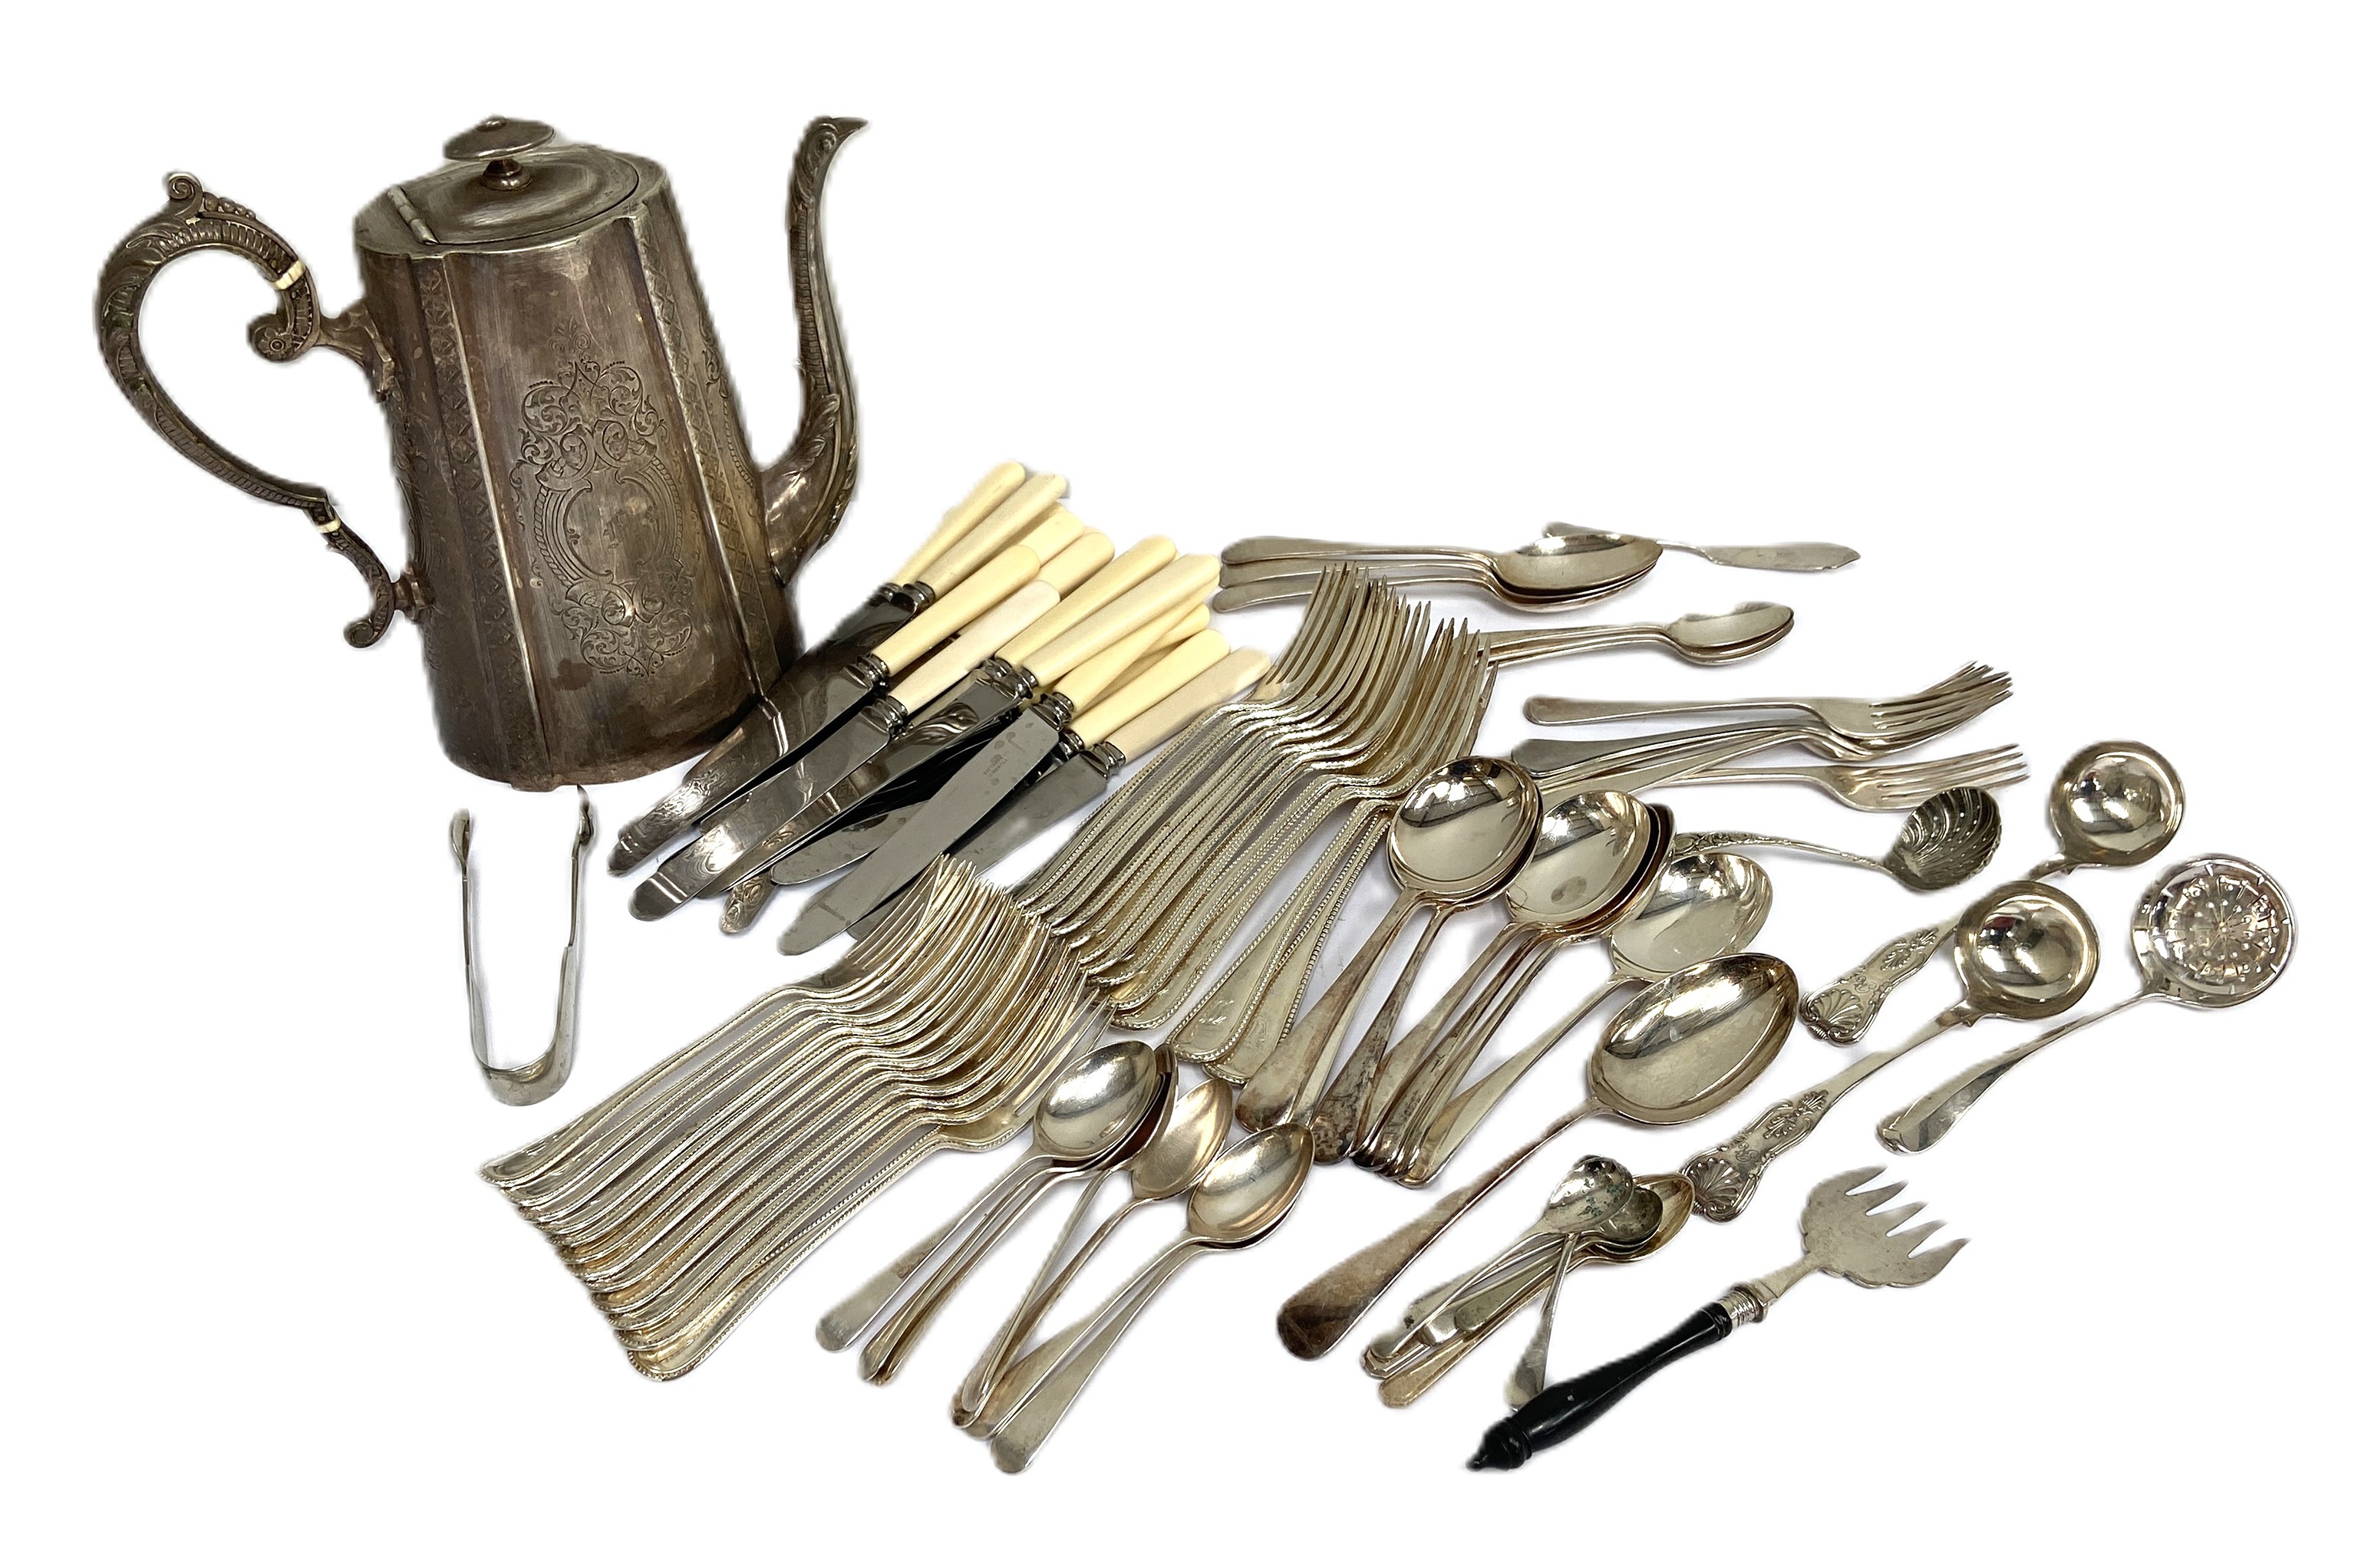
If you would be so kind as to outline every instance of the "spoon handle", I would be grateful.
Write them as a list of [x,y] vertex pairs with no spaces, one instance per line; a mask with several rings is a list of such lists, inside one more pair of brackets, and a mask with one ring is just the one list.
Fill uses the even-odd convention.
[[1982,1094],[2022,1060],[2069,1035],[2150,998],[2157,992],[2143,991],[2118,1003],[2070,1020],[1998,1056],[1971,1067],[1883,1119],[1876,1127],[1878,1139],[1895,1153],[1918,1153],[1938,1142]]
[[1745,1211],[1771,1162],[1803,1141],[1846,1092],[1881,1068],[1953,1026],[1972,1023],[1978,1015],[1963,1003],[1945,1010],[1908,1039],[1884,1050],[1862,1056],[1819,1084],[1790,1099],[1775,1102],[1736,1136],[1690,1158],[1680,1168],[1696,1189],[1695,1212],[1714,1223],[1728,1223]]
[[1546,1370],[1549,1349],[1554,1332],[1554,1315],[1576,1245],[1574,1239],[1569,1236],[1560,1248],[1543,1304],[1539,1324],[1518,1362],[1506,1387],[1506,1400],[1513,1410],[1531,1401],[1547,1383]]
[[1467,547],[1362,543],[1279,536],[1255,536],[1238,540],[1220,552],[1220,560],[1224,565],[1240,565],[1279,559],[1294,559],[1319,562],[1351,560],[1363,556],[1459,558],[1489,564],[1486,553]]
[[1291,1116],[1306,1093],[1323,1087],[1336,1050],[1377,966],[1421,901],[1419,893],[1405,890],[1317,1002],[1306,1011],[1267,1056],[1238,1099],[1236,1113],[1240,1124],[1249,1131],[1260,1131]]
[[1049,1170],[1017,1191],[983,1219],[880,1327],[864,1346],[859,1361],[862,1377],[881,1385],[891,1380],[932,1321],[983,1257],[1030,1211],[1036,1201],[1058,1182],[1087,1174],[1079,1167]]
[[1619,973],[1595,991],[1520,1051],[1455,1098],[1438,1113],[1406,1179],[1408,1185],[1422,1186],[1434,1176],[1496,1105],[1540,1059],[1611,995],[1633,982],[1634,976]]
[[1353,1149],[1356,1157],[1369,1153],[1396,1097],[1424,1060],[1436,1037],[1449,1025],[1470,994],[1489,973],[1493,966],[1524,934],[1512,923],[1502,927],[1442,997],[1438,999],[1378,1066],[1355,1130]]
[[1108,1172],[1099,1171],[1083,1187],[1068,1219],[1034,1277],[1008,1317],[957,1389],[950,1409],[954,1425],[971,1425],[1027,1334],[1093,1252],[1137,1204],[1128,1201],[1095,1230],[1078,1253],[1065,1258],[1066,1250],[1104,1184]]
[[1028,1156],[1019,1161],[939,1228],[919,1241],[823,1316],[818,1326],[818,1337],[823,1346],[832,1352],[845,1349],[873,1322],[905,1285],[972,1219],[1007,1198],[1038,1169],[1038,1156]]
[[1161,1271],[1177,1257],[1190,1255],[1201,1244],[1186,1234],[1160,1250],[1093,1311],[1041,1343],[1016,1362],[994,1387],[977,1420],[968,1428],[970,1435],[987,1442],[996,1437],[1067,1363],[1089,1336],[1117,1314],[1135,1292],[1145,1287],[1152,1291]]
[[1954,929],[1950,922],[1925,927],[1889,942],[1861,965],[1805,999],[1799,1014],[1811,1034],[1831,1045],[1847,1046],[1857,1043],[1867,1032],[1894,990],[1921,969]]
[[1170,1253],[1154,1266],[1154,1273],[1092,1328],[991,1440],[994,1464],[1006,1474],[1026,1469],[1125,1333],[1170,1281],[1207,1248],[1201,1245]]
[[1479,641],[1490,663],[1499,666],[1653,642],[1673,642],[1666,627],[1653,623],[1610,627],[1570,627],[1480,633]]
[[1332,1164],[1343,1158],[1391,1038],[1394,1024],[1411,990],[1433,938],[1456,909],[1449,905],[1437,905],[1376,1014],[1313,1110],[1310,1123],[1316,1163]]
[[1723,830],[1681,834],[1676,839],[1673,853],[1680,855],[1728,849],[1752,847],[1777,849],[1859,867],[1892,877],[1895,872],[1881,861],[1840,850],[1787,838],[1741,830]]
[[1741,546],[1706,546],[1658,539],[1661,548],[1691,554],[1724,567],[1787,572],[1818,572],[1840,568],[1860,559],[1858,551],[1831,543],[1802,542]]
[[[1477,1321],[1471,1322],[1445,1343],[1411,1359],[1409,1364],[1382,1378],[1378,1391],[1381,1403],[1395,1409],[1407,1407],[1427,1392],[1466,1357],[1547,1288],[1557,1277],[1554,1269],[1535,1270],[1521,1289]],[[1580,1266],[1587,1255],[1569,1259],[1568,1268]]]
[[1330,1351],[1435,1239],[1554,1138],[1596,1111],[1587,1100],[1545,1126],[1540,1134],[1470,1182],[1443,1198],[1422,1216],[1338,1263],[1289,1298],[1277,1317],[1278,1332],[1283,1345],[1301,1359],[1315,1359]]
[[1470,1066],[1554,955],[1554,945],[1547,937],[1536,937],[1516,950],[1456,1025],[1438,1041],[1415,1077],[1406,1084],[1389,1112],[1373,1153],[1373,1163],[1380,1169],[1406,1177],[1420,1142],[1426,1136],[1434,1113],[1455,1091]]

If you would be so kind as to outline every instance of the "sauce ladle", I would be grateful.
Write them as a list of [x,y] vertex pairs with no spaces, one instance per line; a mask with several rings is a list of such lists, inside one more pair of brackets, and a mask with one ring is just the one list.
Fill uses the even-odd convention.
[[[2085,866],[2119,868],[2142,863],[2159,853],[2179,831],[2186,799],[2177,772],[2159,752],[2135,741],[2103,741],[2086,747],[2068,761],[2053,784],[2048,803],[2048,823],[2060,852],[2031,868],[2026,881],[2067,875]],[[1861,965],[1806,998],[1802,1015],[1808,1032],[1833,1045],[1852,1045],[1864,1036],[1894,988],[1919,970],[1954,929],[1936,924],[1895,938]]]
[[1972,1066],[1880,1122],[1879,1140],[1896,1153],[1917,1153],[1938,1142],[1985,1091],[2022,1060],[2080,1029],[2154,998],[2199,1008],[2224,1008],[2249,1001],[2269,988],[2291,959],[2296,926],[2285,891],[2259,867],[2230,857],[2213,855],[2176,867],[2147,890],[2134,911],[2130,939],[2142,978],[2141,989],[2122,1002],[2066,1022],[1991,1060]]
[[2003,884],[1973,904],[1954,927],[1950,949],[1962,991],[1961,1000],[1936,1015],[1907,1039],[1884,1050],[1865,1054],[1810,1090],[1773,1104],[1737,1136],[1691,1157],[1681,1168],[1697,1189],[1696,1208],[1708,1219],[1724,1223],[1744,1212],[1770,1163],[1805,1139],[1842,1096],[1880,1069],[1952,1028],[1971,1026],[1988,1015],[2031,1020],[2053,1016],[2077,1004],[2087,992],[2097,968],[2097,937],[2088,915],[2067,894],[2027,879]]
[[[1653,983],[1628,1003],[1609,1030],[1620,1043],[1611,1054],[1605,1037],[1590,1057],[1589,1097],[1485,1172],[1441,1200],[1422,1216],[1335,1265],[1291,1296],[1278,1313],[1278,1334],[1289,1352],[1307,1360],[1327,1354],[1431,1244],[1551,1141],[1582,1120],[1602,1112],[1641,1125],[1671,1125],[1710,1113],[1751,1086],[1784,1042],[1795,1017],[1797,989],[1792,970],[1773,957],[1742,954],[1708,961]],[[1619,1027],[1628,1015],[1635,1024],[1628,1032]]]

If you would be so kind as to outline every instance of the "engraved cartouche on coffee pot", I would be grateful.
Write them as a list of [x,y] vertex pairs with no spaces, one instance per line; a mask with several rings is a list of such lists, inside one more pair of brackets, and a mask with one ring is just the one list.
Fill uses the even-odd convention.
[[[496,117],[448,141],[444,169],[387,190],[355,220],[363,298],[340,314],[323,316],[305,262],[252,213],[179,172],[167,177],[168,205],[128,235],[104,265],[96,308],[102,351],[120,389],[161,437],[207,472],[262,499],[300,510],[368,583],[371,607],[345,631],[356,647],[377,642],[399,609],[419,623],[444,750],[470,772],[533,790],[639,776],[698,752],[775,679],[801,645],[785,587],[802,560],[833,533],[856,471],[854,403],[818,232],[820,184],[837,148],[862,120],[815,119],[795,159],[786,215],[805,403],[787,455],[765,469],[753,463],[664,169],[645,159],[556,140],[549,126]],[[276,477],[230,454],[196,427],[155,381],[140,347],[137,313],[154,276],[173,258],[199,249],[226,249],[252,260],[278,291],[278,309],[251,324],[252,346],[275,362],[325,345],[359,364],[385,410],[408,517],[409,565],[392,576],[322,488]]]

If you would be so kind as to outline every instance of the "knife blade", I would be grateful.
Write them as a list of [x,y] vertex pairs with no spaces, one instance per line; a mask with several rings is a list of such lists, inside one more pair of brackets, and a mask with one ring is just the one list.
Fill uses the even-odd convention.
[[[789,765],[766,776],[708,821],[694,840],[667,858],[633,893],[631,907],[639,919],[657,919],[694,897],[727,888],[792,846],[804,828],[799,814],[883,754],[911,727],[931,736],[947,717],[956,724],[973,716],[966,707],[938,715],[932,709],[947,688],[972,682],[966,673],[1056,603],[1057,587],[1038,577],[977,619],[969,630],[980,635],[957,639],[873,701],[865,702],[820,741],[801,752]],[[1032,553],[1018,545],[1005,554],[1018,569]],[[1012,710],[1023,692],[999,693],[1000,707]],[[978,584],[1002,565],[997,562],[970,581]],[[913,716],[933,718],[933,725],[917,723]]]
[[[972,756],[887,846],[873,853],[805,906],[780,942],[781,951],[798,954],[836,935],[908,882],[939,854],[950,849],[1049,757],[1065,735],[1068,720],[1113,685],[1162,630],[1161,623],[1192,612],[1219,573],[1213,556],[1181,557],[1157,576],[1043,650],[1038,657],[1045,680],[1056,683]],[[1166,583],[1180,587],[1180,595],[1156,593]]]
[[722,806],[824,732],[864,695],[858,683],[866,674],[873,691],[880,681],[864,661],[881,645],[940,602],[1005,544],[1047,521],[1055,524],[1066,481],[1051,474],[1025,478],[1021,466],[1005,463],[989,474],[944,520],[893,581],[884,585],[818,645],[806,651],[754,704],[753,710],[684,775],[679,784],[620,832],[609,858],[609,872],[620,875],[634,868],[692,822]]
[[[1099,708],[1082,716],[1076,728],[1087,746],[1047,763],[1005,803],[955,847],[951,858],[978,872],[991,868],[1050,828],[1079,812],[1106,792],[1115,773],[1166,743],[1198,718],[1258,682],[1270,666],[1269,656],[1255,650],[1237,650],[1149,708],[1099,740],[1094,732]],[[857,826],[857,839],[840,865],[871,850],[917,810],[914,804]],[[858,940],[887,917],[907,890],[906,884],[850,926],[849,933]]]

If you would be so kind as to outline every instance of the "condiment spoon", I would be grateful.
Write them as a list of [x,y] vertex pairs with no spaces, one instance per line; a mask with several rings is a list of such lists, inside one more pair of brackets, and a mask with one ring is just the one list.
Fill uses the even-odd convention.
[[1757,847],[1782,850],[1882,872],[1914,892],[1938,891],[1962,883],[1982,872],[1995,854],[2001,839],[2002,819],[1998,802],[1984,789],[1967,787],[1947,790],[1927,798],[1912,810],[1892,847],[1879,859],[1786,838],[1742,830],[1721,830],[1682,835],[1675,852]]

